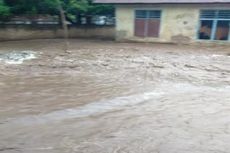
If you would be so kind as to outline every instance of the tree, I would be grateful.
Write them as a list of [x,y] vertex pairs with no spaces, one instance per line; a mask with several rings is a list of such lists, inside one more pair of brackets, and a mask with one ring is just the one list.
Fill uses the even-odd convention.
[[6,17],[9,17],[10,13],[10,8],[5,4],[3,0],[0,0],[0,20],[4,20],[8,18]]
[[42,14],[45,15],[60,15],[59,10],[59,6],[58,1],[60,2],[60,4],[65,12],[66,17],[70,22],[74,23],[78,20],[79,20],[81,15],[90,16],[90,15],[101,14],[113,14],[114,10],[112,6],[106,5],[99,5],[92,3],[92,0],[43,0],[0,0],[0,16],[9,16],[10,14],[15,15],[25,15],[34,16]]
[[14,15],[29,15],[46,14],[57,14],[58,12],[57,4],[56,0],[5,0],[5,2],[10,8],[11,13]]
[[67,18],[68,19],[72,17],[73,20],[75,16],[75,21],[76,19],[79,24],[81,16],[85,16],[86,17],[88,22],[91,20],[92,15],[107,15],[109,14],[114,15],[114,7],[110,5],[100,5],[92,3],[92,0],[66,0],[65,7]]

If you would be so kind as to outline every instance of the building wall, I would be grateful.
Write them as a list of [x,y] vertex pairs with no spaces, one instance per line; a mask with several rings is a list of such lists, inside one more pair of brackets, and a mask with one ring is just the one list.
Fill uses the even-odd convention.
[[[116,36],[117,40],[130,40],[139,41],[152,42],[185,43],[198,42],[197,37],[197,33],[199,26],[199,18],[200,10],[206,8],[218,8],[216,9],[228,8],[228,10],[230,6],[215,5],[215,6],[211,5],[207,6],[208,5],[184,5],[179,5],[117,5],[116,8],[117,21],[116,32]],[[134,36],[134,28],[135,10],[137,9],[153,9],[162,10],[162,12],[160,34],[159,38],[139,38]]]
[[[43,25],[43,26],[22,25],[6,25],[4,26],[0,26],[0,41],[15,40],[30,39],[34,39],[55,38],[63,38],[63,31],[61,27],[59,26],[47,26]],[[69,37],[72,38],[95,38],[110,39],[114,39],[115,35],[115,30],[113,26],[90,26],[86,27],[81,26],[77,27],[69,27]]]
[[198,26],[199,24],[199,9],[198,9],[195,7],[182,7],[176,6],[178,7],[167,7],[162,10],[162,17],[161,28],[162,26],[161,33],[161,38],[159,38],[163,41],[180,42],[188,42],[192,40],[196,39]]
[[134,36],[134,7],[130,6],[117,6],[116,9],[116,39],[119,40],[131,38]]

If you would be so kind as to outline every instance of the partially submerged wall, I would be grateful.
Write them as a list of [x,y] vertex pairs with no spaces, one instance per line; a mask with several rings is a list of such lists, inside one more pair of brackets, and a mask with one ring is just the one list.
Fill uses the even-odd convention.
[[[47,26],[42,25],[38,26],[24,25],[4,25],[0,26],[0,41],[14,40],[31,39],[35,39],[56,38],[62,38],[63,36],[63,31],[61,27],[57,25],[45,25]],[[81,26],[75,27],[71,26],[73,27],[69,27],[69,37],[72,38],[93,38],[110,39],[114,39],[115,35],[115,28],[112,26]]]
[[[197,39],[197,35],[199,26],[199,18],[200,10],[209,8],[213,9],[222,8],[229,8],[229,6],[219,5],[190,5],[166,5],[117,5],[116,8],[117,27],[116,28],[116,39],[120,41],[125,40],[139,41],[150,42],[154,42],[177,43],[187,43],[202,42]],[[139,9],[154,10],[162,10],[161,22],[160,29],[160,34],[158,38],[153,38],[147,37],[143,38],[139,37],[135,37],[134,33],[135,23],[135,10]]]

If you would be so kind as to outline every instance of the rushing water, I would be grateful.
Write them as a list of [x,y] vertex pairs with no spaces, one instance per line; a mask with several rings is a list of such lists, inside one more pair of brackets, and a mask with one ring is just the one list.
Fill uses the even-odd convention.
[[0,133],[0,152],[7,153],[13,152],[34,153],[176,153],[216,153],[229,151],[230,131],[229,118],[230,108],[230,63],[228,47],[201,47],[148,44],[122,44],[104,41],[70,40],[69,53],[63,51],[62,40],[38,40],[34,41],[5,42],[0,44]]
[[22,64],[25,60],[29,60],[34,59],[36,58],[35,53],[36,52],[30,51],[13,51],[8,53],[2,54],[0,54],[0,61],[1,61],[7,64]]

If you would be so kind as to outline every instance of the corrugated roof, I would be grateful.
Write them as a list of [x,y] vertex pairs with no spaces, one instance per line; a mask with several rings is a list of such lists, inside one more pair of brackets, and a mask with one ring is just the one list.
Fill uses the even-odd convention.
[[134,3],[141,4],[165,4],[163,3],[170,4],[180,4],[178,3],[187,4],[198,4],[205,3],[203,4],[212,3],[229,3],[230,5],[230,0],[94,0],[95,3],[105,3],[122,4],[136,4]]

